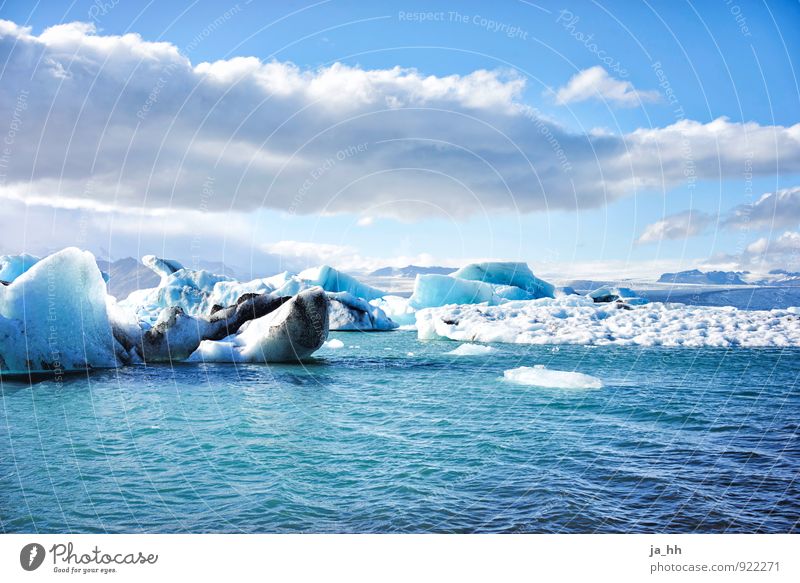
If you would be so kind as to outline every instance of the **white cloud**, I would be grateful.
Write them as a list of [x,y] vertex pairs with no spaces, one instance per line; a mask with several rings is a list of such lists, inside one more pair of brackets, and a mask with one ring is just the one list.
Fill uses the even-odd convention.
[[[289,63],[245,57],[193,65],[173,44],[146,42],[137,35],[98,35],[90,24],[70,24],[49,28],[37,36],[30,30],[0,21],[0,59],[6,64],[0,80],[0,119],[18,119],[5,184],[0,187],[0,197],[70,207],[158,212],[164,209],[245,212],[263,207],[303,214],[357,213],[362,216],[410,219],[432,216],[455,218],[498,211],[519,212],[597,207],[644,189],[665,191],[691,180],[739,178],[747,164],[755,175],[800,171],[800,124],[788,127],[732,122],[723,118],[707,123],[686,120],[664,128],[647,128],[621,136],[571,133],[521,102],[525,80],[513,72],[479,70],[467,75],[432,76],[400,67],[375,71],[339,64],[308,71]],[[630,88],[613,94],[630,101]]]
[[719,254],[702,263],[700,267],[706,269],[715,269],[749,271],[760,274],[764,274],[773,269],[786,269],[792,271],[800,271],[800,232],[794,231],[786,231],[776,237],[762,237],[748,244],[742,252],[737,254]]
[[740,205],[734,208],[724,223],[728,227],[744,229],[768,229],[794,227],[800,224],[800,187],[794,187],[763,194],[754,204]]
[[648,102],[656,102],[660,100],[660,93],[656,91],[637,91],[631,82],[616,79],[610,76],[604,68],[598,65],[581,71],[571,77],[567,84],[555,91],[556,101],[561,105],[593,99],[603,100],[625,107],[633,107]]
[[637,241],[639,244],[659,242],[663,240],[683,239],[701,234],[712,221],[713,217],[706,213],[699,211],[686,210],[681,212],[666,216],[662,219],[646,226]]
[[773,255],[792,254],[796,255],[796,259],[800,259],[800,232],[786,231],[773,241],[771,241],[767,238],[761,238],[748,245],[746,250],[748,254],[755,256],[762,257]]

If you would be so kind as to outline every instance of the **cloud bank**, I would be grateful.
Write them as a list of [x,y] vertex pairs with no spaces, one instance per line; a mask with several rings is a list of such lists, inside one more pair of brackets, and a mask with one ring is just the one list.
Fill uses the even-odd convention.
[[[243,57],[193,65],[172,43],[146,41],[137,35],[103,36],[87,23],[60,24],[35,35],[31,29],[0,20],[0,120],[16,120],[0,186],[0,198],[59,207],[155,213],[163,209],[246,212],[262,207],[300,214],[354,213],[411,220],[433,215],[459,217],[494,211],[526,212],[597,207],[642,190],[667,190],[692,180],[720,180],[740,178],[746,165],[756,175],[800,171],[800,124],[788,127],[741,123],[722,118],[706,123],[685,120],[664,128],[644,128],[622,136],[573,133],[544,118],[522,101],[526,81],[513,71],[475,71],[467,75],[432,76],[401,67],[371,71],[339,63],[307,71],[291,63]],[[606,83],[609,93],[629,101],[633,89]]]

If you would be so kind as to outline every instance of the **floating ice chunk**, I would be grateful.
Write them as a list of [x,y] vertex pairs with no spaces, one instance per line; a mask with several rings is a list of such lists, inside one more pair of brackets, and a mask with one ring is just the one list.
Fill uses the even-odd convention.
[[749,311],[728,307],[724,308],[655,303],[618,309],[625,304],[615,303],[596,304],[587,296],[568,296],[560,298],[510,302],[497,306],[448,306],[421,310],[416,313],[418,336],[422,340],[445,338],[457,341],[490,343],[497,342],[528,344],[563,344],[719,347],[739,346],[800,346],[800,319],[789,310]]
[[587,294],[596,303],[607,303],[619,301],[627,304],[636,305],[642,305],[648,303],[647,299],[639,297],[634,291],[629,288],[621,287],[610,287],[604,286]]
[[483,356],[497,352],[497,349],[490,346],[487,346],[475,344],[465,343],[453,350],[445,353],[449,355],[460,356]]
[[41,259],[37,257],[29,254],[23,254],[19,255],[0,255],[0,282],[7,284],[12,282],[18,277],[24,273]]
[[325,293],[317,287],[302,292],[289,300],[276,310],[262,317],[249,321],[241,327],[239,332],[220,341],[205,340],[201,342],[196,352],[191,355],[190,361],[236,362],[282,362],[299,361],[309,356],[323,345],[328,335],[328,300]]
[[399,327],[380,308],[373,305],[364,300],[346,292],[327,293],[330,302],[329,313],[330,330],[339,331],[366,331],[391,330]]
[[9,286],[0,286],[0,372],[9,373],[77,370],[117,366],[116,345],[107,313],[106,300],[106,286],[92,254],[75,248],[67,248],[41,260],[19,276]]
[[317,285],[329,292],[346,292],[353,295],[367,300],[367,301],[384,296],[385,292],[362,283],[353,277],[326,265],[308,269],[299,273],[299,278],[306,280],[312,285]]
[[146,363],[161,362],[175,362],[185,360],[196,350],[207,333],[208,325],[207,321],[187,315],[180,307],[174,306],[163,309],[153,327],[143,333],[140,350],[142,358]]
[[603,387],[602,381],[595,377],[581,373],[547,369],[544,365],[537,365],[533,367],[520,367],[504,371],[504,379],[512,383],[547,388],[572,389],[599,389]]
[[182,268],[167,273],[171,268],[181,265],[172,260],[164,260],[151,256],[145,256],[142,261],[161,275],[160,287],[134,291],[121,304],[126,307],[134,308],[139,318],[144,322],[152,325],[164,308],[179,307],[188,315],[201,316],[209,313],[213,304],[212,295],[217,284],[221,282],[235,282],[231,277],[214,274],[204,270],[194,270]]
[[555,288],[555,292],[554,297],[560,297],[574,295],[578,295],[578,293],[573,287],[569,286],[559,287]]
[[415,325],[415,309],[409,306],[409,299],[403,297],[392,295],[388,295],[383,297],[372,300],[370,304],[379,308],[394,322],[402,326]]
[[496,302],[496,298],[493,285],[477,281],[472,281],[439,274],[421,274],[416,277],[413,293],[408,302],[408,306],[415,309],[444,306],[450,304],[471,304]]
[[508,299],[530,299],[546,297],[554,297],[554,285],[535,277],[526,263],[506,262],[487,262],[467,265],[453,273],[452,277],[469,280],[473,280],[501,286],[512,286],[528,292],[532,296],[525,298],[517,297]]
[[534,295],[518,287],[509,285],[494,285],[493,289],[495,296],[494,301],[499,303],[498,300],[506,300],[510,301],[534,299]]
[[331,349],[340,349],[344,347],[344,343],[340,340],[335,338],[327,341],[324,344],[325,347]]
[[247,282],[231,281],[226,280],[215,283],[211,292],[205,302],[213,308],[215,306],[226,307],[236,304],[239,299],[247,294],[261,294],[273,292],[275,288],[265,279],[258,279]]

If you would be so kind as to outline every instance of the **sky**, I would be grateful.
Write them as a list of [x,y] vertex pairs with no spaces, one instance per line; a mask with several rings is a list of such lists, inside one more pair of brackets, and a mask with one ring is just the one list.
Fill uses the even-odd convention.
[[800,56],[800,3],[790,1],[498,2],[151,2],[101,1],[2,2],[0,16],[0,254],[47,253],[73,244],[110,259],[154,253],[192,264],[220,260],[242,272],[260,274],[326,263],[352,272],[408,264],[457,266],[480,260],[525,260],[537,274],[567,277],[646,277],[681,269],[800,270],[800,86],[795,66]]

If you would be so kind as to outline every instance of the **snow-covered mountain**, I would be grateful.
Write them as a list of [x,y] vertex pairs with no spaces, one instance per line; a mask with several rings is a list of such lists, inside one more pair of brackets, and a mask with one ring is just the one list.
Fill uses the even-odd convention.
[[714,271],[704,272],[696,269],[672,273],[665,273],[661,275],[658,281],[659,283],[690,284],[738,285],[745,285],[748,283],[741,278],[745,273],[730,271]]

